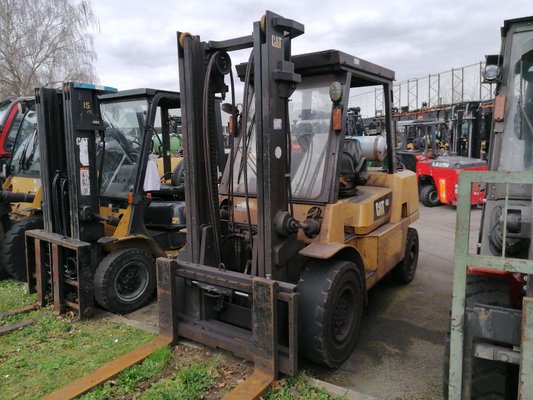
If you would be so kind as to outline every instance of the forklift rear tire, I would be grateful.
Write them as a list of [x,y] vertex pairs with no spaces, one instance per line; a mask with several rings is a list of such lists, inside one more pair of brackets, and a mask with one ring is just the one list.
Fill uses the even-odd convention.
[[406,241],[404,258],[396,265],[392,271],[392,276],[395,281],[404,284],[409,284],[414,279],[417,267],[419,250],[419,239],[417,231],[413,228],[408,228]]
[[298,299],[299,349],[301,355],[316,363],[336,368],[343,364],[350,355],[355,345],[359,333],[363,310],[364,298],[364,282],[356,265],[352,262],[341,260],[321,260],[310,262],[304,270],[298,283],[299,301]]
[[135,311],[148,303],[152,298],[155,292],[156,283],[155,268],[155,261],[152,255],[147,251],[140,249],[122,249],[110,253],[99,263],[94,276],[94,294],[97,301],[101,307],[117,314],[126,314]]
[[2,246],[1,247],[3,264],[7,272],[14,278],[20,281],[27,281],[27,274],[25,258],[25,232],[28,230],[43,228],[43,218],[41,214],[36,214],[19,221],[14,222],[5,234],[5,238]]
[[429,207],[435,207],[441,205],[438,193],[435,186],[433,184],[429,184],[422,187],[420,191],[420,200],[424,206]]
[[[0,281],[9,277],[9,275],[5,268],[5,263],[3,257],[0,257]],[[5,233],[4,226],[0,221],[0,254],[3,254],[3,250],[5,238]]]

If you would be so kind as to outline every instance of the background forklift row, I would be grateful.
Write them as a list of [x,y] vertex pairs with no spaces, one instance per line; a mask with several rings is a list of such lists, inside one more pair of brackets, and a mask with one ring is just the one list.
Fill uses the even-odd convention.
[[[354,347],[368,290],[387,274],[406,284],[414,278],[418,257],[418,234],[409,225],[418,218],[418,176],[396,160],[391,114],[392,71],[336,50],[291,56],[291,40],[305,32],[302,24],[267,11],[260,21],[254,23],[252,35],[220,41],[200,41],[200,37],[178,32],[180,94],[146,89],[113,93],[107,88],[68,83],[60,91],[41,88],[36,91],[40,147],[44,229],[26,231],[27,278],[41,305],[51,301],[59,312],[74,310],[81,319],[92,315],[94,301],[115,312],[127,312],[146,304],[155,288],[155,261],[156,257],[160,336],[166,344],[183,337],[230,351],[255,362],[255,376],[235,388],[234,395],[260,393],[280,372],[293,376],[298,368],[298,355],[333,368],[342,365]],[[456,243],[456,266],[445,394],[453,399],[526,398],[530,391],[531,348],[521,337],[531,331],[528,275],[533,273],[530,233],[532,178],[526,173],[485,173],[464,171],[458,186],[458,233],[463,240]],[[505,21],[501,55],[487,57],[486,80],[498,83],[488,168],[500,171],[530,170],[531,166],[533,38],[533,18]],[[346,119],[354,113],[347,103],[352,87],[382,86],[385,108],[383,120],[386,146],[378,146],[377,136],[352,136]],[[478,256],[468,253],[468,215],[476,182],[488,182]],[[185,159],[171,151],[170,110],[181,108]],[[242,103],[235,100],[235,78],[229,53],[251,47],[250,59],[234,69],[245,87]],[[230,113],[229,155],[222,148],[221,109]],[[521,148],[522,157],[507,157]],[[172,254],[186,243],[185,251]]]
[[[290,57],[290,40],[303,33],[303,25],[268,12],[261,23],[255,23],[253,35],[220,42],[201,42],[199,38],[183,34],[179,57],[182,94],[148,89],[116,92],[108,88],[66,82],[61,90],[37,88],[35,102],[38,128],[34,134],[41,145],[32,158],[40,160],[43,229],[26,231],[27,278],[41,305],[51,301],[60,313],[72,309],[81,319],[92,315],[95,303],[116,313],[126,313],[143,306],[152,296],[156,288],[155,258],[172,256],[171,272],[179,277],[170,291],[181,298],[172,300],[177,312],[165,325],[185,327],[180,336],[197,336],[196,328],[216,331],[225,345],[237,353],[254,360],[253,347],[240,345],[255,340],[260,313],[271,318],[267,336],[279,331],[275,344],[281,370],[292,375],[297,371],[297,331],[308,331],[298,342],[304,356],[331,367],[340,365],[354,347],[368,290],[392,270],[397,280],[408,284],[414,277],[418,255],[418,235],[408,225],[418,218],[416,174],[382,161],[395,159],[392,135],[386,137],[387,147],[373,152],[377,137],[346,135],[347,100],[352,87],[381,85],[387,99],[385,128],[391,133],[390,91],[394,75],[393,71],[335,50]],[[171,151],[170,112],[181,107],[185,159]],[[229,52],[251,47],[250,61],[235,68],[244,86],[244,101],[235,100],[235,82]],[[224,152],[220,108],[230,111],[230,154]],[[254,299],[256,283],[271,293],[267,303]],[[187,247],[177,258],[172,252],[186,243]],[[369,161],[376,161],[378,166],[366,167]],[[245,342],[230,339],[238,334]],[[254,310],[263,304],[264,314]]]

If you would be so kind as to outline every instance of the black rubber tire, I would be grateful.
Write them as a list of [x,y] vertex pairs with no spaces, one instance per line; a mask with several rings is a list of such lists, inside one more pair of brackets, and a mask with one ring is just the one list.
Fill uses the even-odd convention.
[[317,260],[309,263],[304,270],[298,283],[298,311],[299,349],[302,356],[316,363],[337,369],[350,355],[354,347],[359,333],[363,311],[365,295],[365,284],[357,267],[354,263],[342,260]]
[[435,186],[433,184],[429,184],[422,187],[420,191],[420,201],[424,206],[429,207],[435,207],[441,205],[438,193]]
[[14,278],[20,281],[27,281],[27,276],[25,250],[25,232],[28,230],[43,228],[43,218],[41,214],[37,214],[13,223],[8,231],[6,232],[4,242],[1,247],[3,264],[7,272]]
[[[99,305],[113,313],[120,314],[126,314],[134,311],[146,305],[154,296],[156,285],[155,260],[149,252],[141,249],[120,249],[109,254],[99,263],[94,276],[94,295]],[[134,285],[133,293],[124,293],[125,288],[122,286],[128,283]],[[126,278],[130,281],[120,280]]]
[[405,246],[405,251],[404,258],[396,265],[392,271],[392,276],[395,281],[404,284],[409,284],[415,277],[417,267],[419,250],[419,237],[416,229],[412,228],[408,228]]
[[[9,277],[9,275],[5,268],[5,264],[4,259],[3,257],[0,257],[0,281]],[[5,232],[3,223],[0,220],[0,255],[3,254],[3,250],[5,238]]]
[[[518,366],[512,364],[482,359],[473,357],[472,375],[471,400],[498,400],[517,399],[518,375]],[[505,307],[511,307],[511,301],[509,291],[509,283],[501,279],[487,277],[485,276],[469,276],[467,280],[466,293],[466,307],[472,307],[476,304],[481,304]],[[450,333],[448,330],[446,337],[444,355],[443,392],[443,398],[448,399],[449,368],[450,358]]]

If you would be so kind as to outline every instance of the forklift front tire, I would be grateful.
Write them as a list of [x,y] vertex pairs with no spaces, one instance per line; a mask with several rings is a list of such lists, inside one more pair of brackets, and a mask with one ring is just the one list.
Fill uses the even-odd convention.
[[300,354],[304,357],[319,364],[325,365],[331,368],[338,368],[350,356],[359,333],[365,296],[364,291],[364,284],[361,274],[354,263],[343,260],[322,260],[309,262],[302,274],[297,288],[299,295],[298,306],[299,342]]
[[126,314],[134,311],[146,305],[152,298],[155,292],[156,283],[155,266],[155,261],[152,255],[147,251],[140,249],[124,249],[111,252],[102,260],[96,270],[94,277],[94,295],[100,306],[115,314]]
[[28,230],[39,229],[43,229],[43,219],[42,214],[35,214],[19,221],[13,222],[10,228],[5,233],[4,239],[1,248],[3,265],[6,271],[15,279],[23,282],[27,280],[27,275],[25,259],[25,232]]
[[435,207],[441,205],[439,195],[436,188],[433,184],[429,184],[422,187],[420,191],[420,200],[424,206],[429,207]]
[[[4,264],[5,266],[4,258],[0,256],[0,280],[10,277],[6,270]],[[5,231],[4,226],[0,221],[0,254],[4,253],[3,252],[3,249],[5,237]]]

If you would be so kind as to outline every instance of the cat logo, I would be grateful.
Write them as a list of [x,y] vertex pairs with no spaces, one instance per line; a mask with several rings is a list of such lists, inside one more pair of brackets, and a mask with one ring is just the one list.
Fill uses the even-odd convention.
[[389,213],[391,200],[391,193],[380,198],[374,202],[374,220],[376,220],[383,217]]
[[272,35],[272,45],[275,49],[276,48],[280,49],[282,44],[282,38],[278,36],[274,35]]

